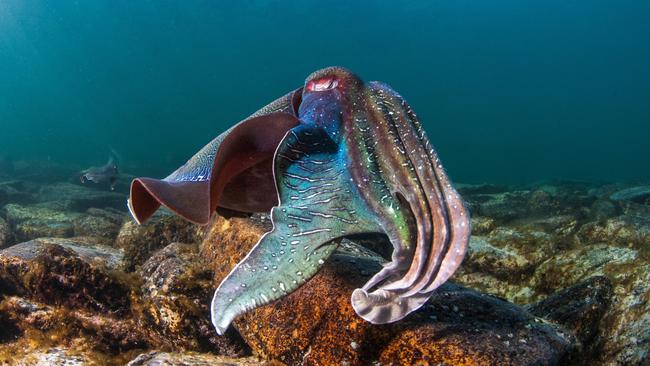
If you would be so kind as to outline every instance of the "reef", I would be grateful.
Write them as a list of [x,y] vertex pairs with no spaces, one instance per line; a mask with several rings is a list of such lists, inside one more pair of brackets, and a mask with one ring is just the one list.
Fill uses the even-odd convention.
[[0,364],[21,365],[264,365],[324,365],[333,364],[356,365],[444,364],[455,365],[581,365],[642,364],[650,362],[650,197],[647,184],[594,184],[579,182],[550,182],[515,187],[491,185],[457,185],[471,212],[473,233],[466,258],[457,273],[418,311],[393,324],[374,325],[358,317],[350,304],[350,293],[375,274],[390,253],[386,239],[380,235],[342,239],[339,248],[316,275],[292,294],[239,317],[222,337],[217,335],[210,321],[209,306],[215,287],[244,256],[271,225],[266,214],[249,216],[220,210],[209,226],[201,228],[162,211],[142,227],[131,221],[124,205],[127,193],[122,185],[112,192],[59,179],[67,173],[51,168],[48,180],[9,177],[0,183]]

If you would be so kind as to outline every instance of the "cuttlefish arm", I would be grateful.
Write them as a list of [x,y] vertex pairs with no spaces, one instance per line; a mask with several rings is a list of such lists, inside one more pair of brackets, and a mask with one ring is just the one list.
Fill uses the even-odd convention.
[[273,231],[265,234],[251,251],[223,281],[215,293],[212,303],[212,322],[221,335],[236,316],[291,292],[316,273],[336,247],[338,238],[361,233],[384,233],[390,239],[394,249],[391,261],[362,288],[352,293],[352,306],[361,317],[373,323],[385,323],[399,320],[421,306],[438,286],[448,279],[463,259],[469,238],[469,216],[460,197],[452,187],[416,116],[402,98],[388,86],[380,83],[364,83],[349,71],[338,68],[328,68],[312,74],[306,81],[298,113],[301,124],[290,130],[278,148],[274,158],[274,176],[280,204],[272,210]]
[[217,206],[229,208],[244,212],[260,212],[267,211],[277,203],[275,188],[272,177],[272,161],[274,152],[287,131],[301,122],[295,117],[301,93],[299,89],[276,100],[215,138],[182,166],[167,177],[161,180],[150,178],[137,178],[132,183],[128,206],[134,219],[140,223],[149,218],[162,204],[179,215],[192,222],[204,225],[208,223]]
[[357,188],[351,183],[351,179],[345,167],[345,157],[341,152],[337,143],[331,139],[324,130],[306,125],[302,125],[290,131],[278,148],[274,168],[280,204],[270,211],[274,229],[264,235],[249,253],[222,282],[216,291],[211,306],[213,324],[219,334],[223,334],[228,326],[237,315],[272,301],[290,293],[311,278],[325,262],[338,245],[337,238],[359,233],[376,232],[380,229],[373,220],[369,220],[372,216],[364,202],[360,200]]

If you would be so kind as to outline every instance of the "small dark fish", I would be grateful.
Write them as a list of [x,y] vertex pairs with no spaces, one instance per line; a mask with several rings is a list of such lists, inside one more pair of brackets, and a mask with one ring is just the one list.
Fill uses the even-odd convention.
[[111,156],[108,161],[104,166],[98,167],[92,167],[81,172],[80,180],[84,184],[89,181],[98,184],[105,183],[109,183],[111,191],[115,189],[115,185],[118,177],[118,168],[115,162],[113,157]]

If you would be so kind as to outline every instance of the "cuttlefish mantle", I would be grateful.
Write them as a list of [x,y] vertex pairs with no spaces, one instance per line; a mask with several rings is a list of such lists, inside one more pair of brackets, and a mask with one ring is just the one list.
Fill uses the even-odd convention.
[[393,246],[392,259],[361,288],[351,294],[352,305],[357,314],[367,321],[378,324],[397,321],[422,306],[437,288],[455,272],[465,255],[470,233],[470,217],[461,198],[452,186],[416,115],[402,97],[387,85],[379,82],[365,82],[344,68],[332,67],[317,71],[308,77],[304,85],[273,102],[218,136],[181,167],[164,179],[138,178],[132,182],[129,207],[135,219],[140,223],[152,215],[162,204],[186,219],[199,224],[207,224],[218,206],[245,212],[270,212],[273,226],[221,283],[215,292],[211,307],[212,322],[220,335],[238,315],[289,294],[313,276],[337,247],[338,239],[356,234],[379,233],[386,234]]

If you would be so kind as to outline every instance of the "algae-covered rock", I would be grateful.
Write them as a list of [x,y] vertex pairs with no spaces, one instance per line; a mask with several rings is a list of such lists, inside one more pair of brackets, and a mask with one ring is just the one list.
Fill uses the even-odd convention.
[[[49,305],[20,297],[10,296],[0,303],[0,311],[6,313],[11,321],[13,326],[17,328],[22,335],[41,336],[36,338],[41,338],[41,346],[56,346],[65,345],[67,340],[73,339],[83,342],[81,349],[90,350],[108,354],[143,348],[147,346],[150,342],[145,329],[139,326],[137,320],[127,317],[117,316],[111,313],[93,312],[83,309],[72,309],[63,306]],[[16,340],[17,344],[24,343],[25,338]]]
[[610,270],[615,270],[624,266],[631,266],[638,256],[638,252],[636,250],[611,246],[604,244],[596,244],[556,254],[540,265],[533,277],[532,283],[534,287],[544,290],[550,293],[560,288],[565,288],[591,276],[611,274]]
[[133,271],[136,265],[140,265],[146,261],[153,252],[173,242],[188,243],[196,243],[200,241],[201,234],[199,228],[195,225],[177,216],[171,214],[165,211],[161,210],[144,224],[140,225],[131,220],[127,221],[123,224],[115,241],[115,246],[124,250],[125,254],[124,270],[129,271]]
[[112,243],[116,238],[119,232],[125,217],[123,213],[118,213],[107,210],[92,208],[87,210],[86,215],[80,216],[73,222],[74,232],[75,236],[86,236],[106,239]]
[[598,345],[594,345],[593,341],[597,335],[600,322],[610,305],[613,293],[611,281],[606,276],[594,276],[569,288],[559,291],[540,301],[526,306],[527,310],[539,317],[550,320],[562,325],[579,339],[583,345],[592,346],[589,351],[593,351]]
[[172,243],[156,253],[144,263],[138,273],[143,280],[140,292],[143,300],[144,321],[154,333],[159,345],[169,349],[180,349],[202,351],[210,351],[229,356],[241,356],[251,353],[238,334],[232,331],[222,338],[216,335],[210,321],[209,305],[213,291],[212,278],[213,274],[202,262],[198,255],[198,245]]
[[494,219],[486,217],[480,216],[472,216],[471,221],[472,235],[486,235],[496,228],[496,224]]
[[9,226],[5,220],[1,217],[0,218],[0,249],[1,249],[7,246],[11,243],[12,239],[12,235],[11,230]]
[[13,204],[9,204],[3,207],[6,214],[7,221],[13,229],[14,236],[17,242],[29,240],[42,237],[70,237],[74,235],[74,230],[73,223],[80,215],[79,213],[55,210],[49,208],[39,207],[34,205],[28,206]]
[[48,246],[55,245],[71,250],[82,259],[90,264],[113,270],[120,266],[123,258],[123,254],[121,250],[102,245],[95,238],[87,237],[78,237],[76,238],[41,238],[17,244],[0,251],[0,257],[9,258],[14,257],[24,261],[30,261],[36,259]]
[[118,263],[121,253],[110,248],[88,245],[79,242],[65,243],[63,247],[61,239],[36,240],[7,248],[0,252],[0,294],[13,294],[26,297],[49,304],[64,305],[74,308],[80,307],[93,311],[103,311],[115,314],[128,313],[130,304],[129,289],[125,284],[108,274],[106,270]]
[[90,208],[111,208],[126,211],[126,201],[127,197],[123,194],[105,190],[96,189],[71,183],[59,182],[42,186],[36,197],[39,202],[60,201],[64,201],[71,202],[70,209],[77,211],[84,211]]
[[136,358],[127,364],[127,366],[257,366],[268,365],[268,363],[262,361],[255,357],[237,358],[226,356],[219,356],[211,354],[188,352],[171,353],[154,351],[140,355]]
[[593,244],[587,246],[559,253],[539,266],[530,284],[539,294],[548,293],[558,288],[565,288],[594,276],[607,276],[612,283],[613,293],[610,306],[604,316],[594,343],[599,344],[598,352],[594,362],[605,364],[641,364],[650,360],[650,288],[650,265],[638,250],[602,244]]
[[650,204],[650,186],[638,186],[620,190],[615,192],[611,194],[609,198],[614,201],[626,201],[639,203],[644,204]]
[[635,247],[645,246],[650,244],[650,217],[641,217],[629,215],[621,215],[602,221],[595,221],[587,223],[580,228],[578,235],[583,242],[590,243],[608,243],[623,246],[637,246]]
[[462,267],[469,268],[499,277],[508,277],[516,275],[531,268],[531,262],[523,256],[511,248],[505,247],[501,248],[493,245],[488,241],[486,237],[476,236],[472,236],[470,242],[466,257]]
[[66,349],[58,347],[54,347],[46,350],[38,350],[22,357],[11,360],[11,364],[18,366],[84,366],[89,364],[92,362],[91,358],[86,355],[80,354],[75,354]]
[[[384,325],[373,325],[358,317],[350,306],[350,295],[355,288],[362,286],[369,277],[380,269],[383,258],[344,239],[339,249],[313,279],[293,293],[277,301],[249,312],[234,322],[235,326],[255,352],[267,358],[290,364],[337,364],[360,365],[379,361],[383,364],[414,364],[418,363],[443,364],[555,364],[575,350],[572,337],[554,326],[539,321],[519,306],[449,283],[443,286],[421,310],[396,323]],[[264,228],[241,218],[218,218],[202,245],[202,254],[215,268],[215,284],[219,282],[256,242]]]
[[469,202],[474,204],[476,209],[471,210],[472,213],[491,218],[499,222],[505,222],[521,216],[525,215],[528,209],[526,205],[529,191],[513,191],[507,192],[488,194],[479,194],[465,197]]
[[34,202],[33,190],[38,188],[35,186],[27,182],[19,180],[0,181],[0,205],[11,203],[25,204]]

